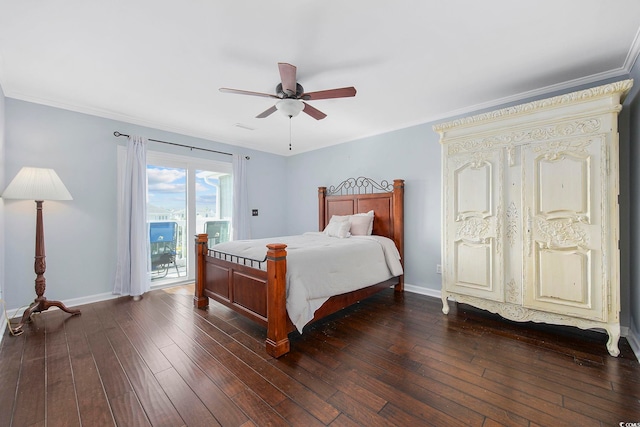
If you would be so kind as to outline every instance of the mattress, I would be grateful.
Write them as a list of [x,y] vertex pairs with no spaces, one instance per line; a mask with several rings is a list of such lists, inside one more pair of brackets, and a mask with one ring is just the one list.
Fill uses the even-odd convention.
[[[353,236],[346,238],[330,237],[321,232],[310,232],[298,235],[264,239],[241,240],[221,243],[213,246],[209,249],[247,258],[261,260],[265,258],[267,250],[266,244],[283,243],[287,245],[287,266],[286,281],[287,293],[286,304],[289,317],[298,330],[302,332],[304,326],[313,319],[314,313],[330,297],[369,286],[403,274],[399,253],[392,239],[380,236]],[[265,262],[261,268],[266,268]]]

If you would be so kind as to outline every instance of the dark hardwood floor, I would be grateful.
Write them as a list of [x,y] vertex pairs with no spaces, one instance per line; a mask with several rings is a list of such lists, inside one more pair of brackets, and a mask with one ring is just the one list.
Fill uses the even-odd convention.
[[606,334],[570,328],[508,322],[486,312],[453,303],[450,315],[442,315],[440,300],[411,293],[395,294],[391,289],[318,323],[292,340],[292,352],[275,360],[264,353],[264,330],[212,301],[207,311],[192,308],[192,286],[152,291],[138,302],[123,298],[82,306],[82,315],[72,317],[58,310],[37,314],[21,336],[11,337],[6,331],[0,349],[0,426],[184,426],[324,426],[367,426],[390,425],[413,426],[617,426],[621,423],[640,423],[640,366],[625,338],[620,341],[621,357],[610,357],[605,350]]

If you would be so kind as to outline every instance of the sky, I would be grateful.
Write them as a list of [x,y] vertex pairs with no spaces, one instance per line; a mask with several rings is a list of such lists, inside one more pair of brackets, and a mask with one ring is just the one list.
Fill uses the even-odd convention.
[[[148,204],[165,209],[174,211],[185,210],[186,204],[186,170],[178,168],[170,168],[147,165],[148,189]],[[219,181],[216,174],[204,171],[196,171],[196,208],[198,212],[208,209],[215,212],[216,208],[217,188]]]

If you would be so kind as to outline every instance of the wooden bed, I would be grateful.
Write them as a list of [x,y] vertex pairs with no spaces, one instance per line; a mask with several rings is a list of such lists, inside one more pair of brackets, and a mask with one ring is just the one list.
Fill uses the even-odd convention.
[[[290,351],[288,334],[295,329],[286,312],[286,245],[278,243],[268,244],[266,260],[253,260],[230,256],[209,250],[207,234],[197,234],[196,239],[196,276],[194,304],[197,308],[206,308],[210,298],[267,327],[266,352],[274,357],[279,357]],[[394,241],[403,261],[404,231],[404,180],[396,179],[391,185],[386,181],[377,183],[368,178],[361,177],[347,179],[336,187],[318,187],[319,217],[319,231],[324,230],[332,215],[347,215],[375,211],[373,234],[388,237]],[[404,277],[398,276],[383,282],[351,292],[333,296],[314,313],[311,323],[392,286],[398,291],[403,291]],[[266,271],[260,268],[260,262],[266,262]]]

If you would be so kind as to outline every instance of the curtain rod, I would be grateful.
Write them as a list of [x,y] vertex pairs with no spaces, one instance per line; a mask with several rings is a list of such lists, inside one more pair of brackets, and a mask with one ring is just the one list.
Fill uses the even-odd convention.
[[[234,155],[230,153],[214,150],[203,148],[186,145],[170,142],[153,139],[148,139],[148,141],[151,141],[166,144],[187,148],[194,151],[194,149],[204,151],[220,154],[227,155]],[[130,137],[130,135],[124,134],[117,131],[112,132],[116,138],[121,136],[126,137]],[[246,160],[250,160],[250,156],[245,156]]]

